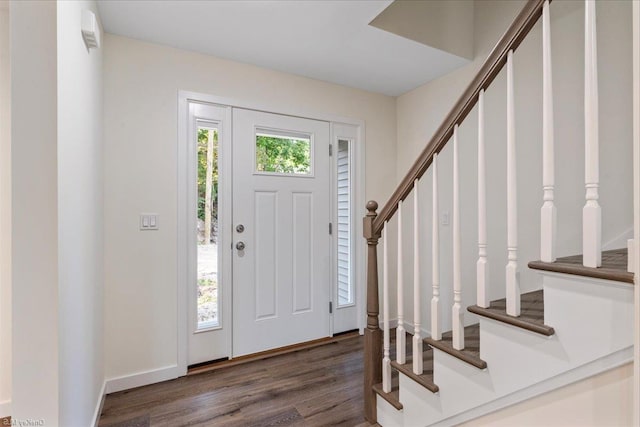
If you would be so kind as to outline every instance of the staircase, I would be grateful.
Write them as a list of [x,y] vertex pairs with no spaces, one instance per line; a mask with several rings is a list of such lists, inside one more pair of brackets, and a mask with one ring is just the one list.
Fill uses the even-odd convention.
[[[493,301],[488,309],[472,305],[468,310],[481,316],[480,324],[465,327],[465,348],[459,351],[452,348],[450,331],[444,334],[442,340],[424,339],[428,347],[423,353],[424,374],[417,376],[413,373],[409,359],[403,364],[390,362],[399,375],[388,394],[384,392],[381,383],[373,386],[377,395],[378,423],[383,426],[452,425],[472,417],[587,377],[631,360],[633,305],[633,285],[627,281],[629,274],[619,261],[626,261],[626,250],[603,252],[603,263],[610,271],[610,276],[587,280],[594,272],[548,275],[545,279],[545,290],[531,292],[521,295],[522,309],[520,317],[507,316],[505,299]],[[551,272],[564,268],[567,259],[559,259],[555,265],[540,266],[540,262],[529,263],[533,268]],[[558,331],[545,324],[545,320],[559,326]],[[576,308],[567,314],[567,304]],[[545,314],[545,292],[548,308]],[[627,280],[620,280],[621,274]],[[511,360],[511,365],[504,363]]]
[[[363,234],[368,243],[367,292],[367,327],[365,331],[365,416],[370,422],[388,426],[455,425],[632,361],[634,357],[634,271],[636,243],[631,239],[626,249],[602,251],[601,208],[598,202],[598,104],[595,3],[591,0],[585,2],[585,194],[582,243],[583,255],[556,257],[557,224],[554,197],[553,91],[551,85],[550,0],[529,0],[379,214],[377,202],[368,202]],[[517,175],[513,85],[513,52],[541,18],[543,38],[543,191],[540,215],[540,260],[527,264],[541,276],[541,288],[521,294],[518,253]],[[507,81],[507,262],[503,284],[488,283],[486,166],[484,142],[484,92],[506,65]],[[476,265],[476,304],[463,308],[460,221],[458,127],[477,105],[478,121],[478,257]],[[442,306],[440,277],[439,196],[438,153],[450,142],[453,146],[452,279],[453,306]],[[419,187],[427,170],[431,170],[431,260],[431,281],[427,284],[421,282],[420,271],[426,260],[419,246],[422,218]],[[404,280],[404,258],[403,203],[413,198],[412,284]],[[392,218],[397,221],[397,278],[390,278],[389,231]],[[397,326],[392,329],[390,314],[390,292],[397,293]],[[506,297],[489,302],[489,288],[500,284]],[[377,244],[381,238],[383,245],[380,294]],[[413,301],[413,321],[404,317],[404,301]],[[443,316],[451,316],[451,331],[442,331]],[[421,327],[423,311],[431,319],[428,332]],[[465,311],[473,314],[479,323],[464,324]],[[422,292],[431,287],[430,305],[425,306]],[[379,300],[383,302],[381,329]]]

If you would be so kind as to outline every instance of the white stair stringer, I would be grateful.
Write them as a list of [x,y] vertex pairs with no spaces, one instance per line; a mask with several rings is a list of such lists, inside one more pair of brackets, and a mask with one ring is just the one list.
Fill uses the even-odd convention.
[[439,386],[439,393],[433,394],[400,372],[400,399],[405,409],[393,413],[384,415],[378,422],[385,427],[397,426],[418,427],[432,425],[451,425],[471,419],[608,370],[632,361],[633,331],[633,286],[619,282],[554,273],[543,272],[545,323],[555,329],[555,335],[548,337],[491,319],[482,317],[480,321],[480,356],[488,365],[487,370],[480,370],[442,351],[434,349],[434,383]]

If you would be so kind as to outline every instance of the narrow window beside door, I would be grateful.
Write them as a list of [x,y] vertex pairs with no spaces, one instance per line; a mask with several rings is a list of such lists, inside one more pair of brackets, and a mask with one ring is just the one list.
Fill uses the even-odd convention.
[[197,240],[197,330],[206,329],[219,326],[218,248],[218,144],[219,130],[214,127],[199,125],[197,135],[198,139],[197,150]]
[[337,206],[338,212],[337,216],[338,220],[337,234],[338,244],[338,254],[337,258],[338,266],[338,307],[350,305],[354,303],[354,296],[352,280],[351,258],[352,252],[351,225],[351,179],[350,156],[350,142],[347,140],[338,139],[337,166]]

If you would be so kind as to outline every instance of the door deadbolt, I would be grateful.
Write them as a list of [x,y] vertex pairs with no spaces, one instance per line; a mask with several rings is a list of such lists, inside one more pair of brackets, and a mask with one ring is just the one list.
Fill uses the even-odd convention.
[[245,229],[243,225],[242,224],[238,224],[240,225],[237,225],[236,230],[238,233],[242,233],[244,230]]
[[245,243],[241,241],[238,241],[236,245],[236,249],[239,251],[243,251],[245,248]]

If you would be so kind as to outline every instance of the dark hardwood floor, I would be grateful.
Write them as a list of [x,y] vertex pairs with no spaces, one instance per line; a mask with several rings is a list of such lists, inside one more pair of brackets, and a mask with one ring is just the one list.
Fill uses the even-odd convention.
[[174,380],[107,395],[99,423],[100,427],[194,426],[368,426],[363,417],[363,341],[361,336],[245,364],[181,378]]

